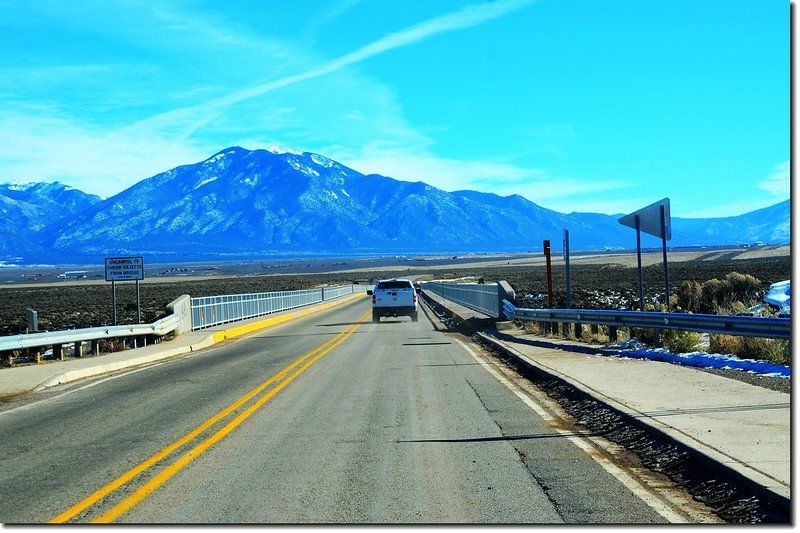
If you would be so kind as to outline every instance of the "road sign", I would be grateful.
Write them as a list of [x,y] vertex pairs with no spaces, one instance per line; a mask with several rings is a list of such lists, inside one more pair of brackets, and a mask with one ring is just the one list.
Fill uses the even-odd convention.
[[144,268],[143,257],[117,257],[115,258],[105,258],[105,277],[106,281],[115,281],[144,280]]
[[[671,240],[671,229],[670,206],[669,198],[665,198],[661,200],[618,219],[619,223],[657,237]],[[664,218],[663,222],[664,232],[662,235],[662,230],[661,207],[664,206]],[[636,218],[638,214],[639,220],[639,226],[637,229]]]
[[671,239],[671,229],[670,206],[669,198],[665,198],[635,212],[620,218],[618,222],[636,230],[637,246],[638,279],[640,302],[640,308],[644,312],[644,304],[641,253],[641,240],[640,235],[642,231],[662,239],[662,245],[665,291],[665,307],[669,313],[669,289],[666,241]]

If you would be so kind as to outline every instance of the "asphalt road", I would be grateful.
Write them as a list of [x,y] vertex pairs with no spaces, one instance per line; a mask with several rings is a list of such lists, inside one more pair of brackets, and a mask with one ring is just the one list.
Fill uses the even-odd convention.
[[159,365],[59,388],[2,407],[0,414],[0,519],[3,523],[86,522],[148,523],[435,524],[659,523],[692,520],[683,513],[684,501],[665,502],[598,459],[604,454],[578,441],[583,438],[541,414],[547,410],[490,371],[478,349],[456,336],[437,331],[429,317],[421,313],[418,324],[406,318],[371,323],[369,300],[363,299],[347,305]]

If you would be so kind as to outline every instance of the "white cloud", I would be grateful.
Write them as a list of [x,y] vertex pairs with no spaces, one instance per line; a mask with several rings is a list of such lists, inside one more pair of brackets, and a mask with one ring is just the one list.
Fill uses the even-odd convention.
[[[542,169],[522,167],[503,162],[453,159],[434,156],[425,150],[404,150],[379,143],[374,143],[357,153],[344,149],[330,148],[327,152],[330,157],[364,174],[376,173],[404,181],[421,181],[449,192],[466,189],[497,194],[503,196],[518,194],[535,203],[552,209],[572,211],[583,210],[581,206],[593,206],[592,212],[609,212],[610,202],[597,200],[575,201],[581,195],[596,196],[600,193],[627,188],[629,184],[621,180],[593,181],[583,181],[555,176]],[[626,199],[615,202],[621,205],[636,205],[637,199]]]
[[240,90],[212,99],[200,104],[176,109],[150,117],[135,126],[146,126],[170,123],[174,125],[181,124],[178,128],[183,139],[188,137],[234,105],[270,92],[337,72],[347,67],[395,49],[411,45],[442,33],[469,28],[509,14],[531,4],[533,0],[499,0],[489,3],[470,5],[452,13],[433,18],[400,31],[388,35],[345,55],[295,74]]
[[5,116],[0,119],[0,137],[6,140],[0,144],[0,165],[3,169],[2,181],[60,181],[77,189],[102,196],[110,196],[119,192],[143,179],[174,167],[178,164],[200,161],[209,156],[210,148],[194,147],[190,145],[171,143],[166,139],[150,135],[136,136],[111,134],[98,129],[92,130],[63,117],[35,117],[31,115]]
[[762,181],[759,185],[760,189],[765,191],[774,197],[780,200],[788,198],[790,193],[790,162],[786,161],[775,166],[769,176]]
[[507,164],[494,162],[457,160],[431,155],[427,149],[425,138],[419,138],[415,144],[399,147],[393,142],[372,142],[357,150],[333,146],[326,149],[328,156],[337,161],[364,174],[376,173],[404,181],[422,181],[439,188],[448,191],[473,188],[474,184],[490,179],[497,181],[506,180],[518,180],[535,175],[541,171],[534,169],[527,169]]

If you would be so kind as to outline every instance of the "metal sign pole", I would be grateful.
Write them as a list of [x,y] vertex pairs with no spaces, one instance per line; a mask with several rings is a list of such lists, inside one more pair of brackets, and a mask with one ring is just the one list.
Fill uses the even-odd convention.
[[117,326],[116,298],[116,294],[115,281],[112,280],[112,292],[113,314],[113,325]]
[[564,228],[564,243],[563,247],[564,249],[565,263],[566,285],[566,307],[567,309],[571,308],[571,284],[569,252],[569,230]]
[[546,261],[547,289],[548,293],[548,307],[553,308],[552,282],[551,259],[551,249],[550,240],[544,240],[543,243],[544,253]]
[[641,236],[640,219],[639,215],[635,215],[636,234],[637,252],[638,278],[638,285],[640,304],[640,310],[643,311],[645,310],[644,304],[643,287],[642,261],[641,254]]
[[139,280],[136,280],[136,285],[137,307],[137,324],[141,324],[141,318],[140,297],[140,285]]
[[660,205],[660,213],[662,245],[664,275],[665,291],[665,298],[666,312],[670,312],[669,293],[668,268],[667,261],[666,227],[665,216],[665,205]]

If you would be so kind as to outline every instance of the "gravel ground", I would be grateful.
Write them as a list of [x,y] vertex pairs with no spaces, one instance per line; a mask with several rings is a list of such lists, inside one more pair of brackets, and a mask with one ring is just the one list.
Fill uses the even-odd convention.
[[791,378],[786,378],[762,376],[738,370],[712,369],[703,369],[704,371],[731,379],[733,379],[772,390],[789,394],[791,393]]

